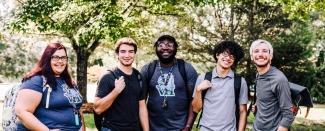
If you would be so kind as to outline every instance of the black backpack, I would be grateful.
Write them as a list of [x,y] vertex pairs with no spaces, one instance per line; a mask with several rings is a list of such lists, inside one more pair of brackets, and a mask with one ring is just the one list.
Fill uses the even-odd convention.
[[[192,98],[192,90],[189,86],[188,88],[187,81],[187,76],[185,68],[185,61],[181,59],[177,59],[177,63],[179,70],[180,73],[183,79],[187,92],[187,96],[189,99],[190,101]],[[146,83],[149,88],[149,86],[150,82],[155,71],[158,60],[154,60],[150,62],[148,66],[148,70],[146,76],[147,80],[146,82],[148,83]],[[148,92],[147,93],[148,95]]]
[[[314,106],[313,105],[312,99],[309,92],[308,88],[304,87],[300,85],[289,82],[289,84],[291,95],[292,105],[293,103],[291,110],[292,111],[294,116],[295,116],[299,113],[297,112],[301,109],[298,107],[302,106],[305,106],[307,111],[306,110],[305,119],[308,115],[309,111],[309,109]],[[256,103],[256,82],[253,86],[254,91],[253,100],[249,106],[247,115],[249,115],[250,111],[252,110],[252,106]]]
[[[98,131],[101,131],[103,119],[103,112],[102,114],[98,114],[94,112],[94,122],[96,127]],[[136,74],[141,88],[143,88],[142,78],[140,72],[138,70],[134,69],[133,71],[135,71],[135,75]],[[117,70],[107,70],[113,74],[114,78],[118,78],[120,76],[115,73],[115,71]]]
[[[239,111],[240,106],[239,101],[239,97],[241,85],[241,76],[235,73],[234,76],[234,87],[235,99],[236,109],[235,113],[236,117],[236,127],[238,130],[239,121],[239,117],[240,109]],[[211,82],[212,78],[212,72],[207,72],[205,75],[204,80],[207,80]],[[201,94],[202,96],[202,106],[204,103],[204,99],[206,94],[208,90],[207,88],[207,90],[203,90]],[[202,116],[203,112],[203,105],[202,107],[202,111],[199,117],[198,123],[197,125],[197,129],[199,126],[200,120]]]

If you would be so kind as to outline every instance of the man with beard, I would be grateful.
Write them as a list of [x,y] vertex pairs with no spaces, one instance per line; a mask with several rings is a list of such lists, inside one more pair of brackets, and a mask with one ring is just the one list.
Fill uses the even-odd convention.
[[245,79],[238,75],[232,70],[244,56],[243,50],[240,45],[235,42],[231,41],[223,41],[216,45],[212,53],[213,57],[216,61],[216,67],[212,71],[198,77],[196,84],[193,102],[192,103],[193,107],[193,111],[197,113],[201,110],[203,105],[202,117],[199,124],[201,131],[244,131],[246,126],[247,110],[246,105],[248,101],[248,90],[247,85]]
[[251,60],[254,62],[258,72],[256,79],[256,105],[254,109],[256,112],[256,114],[253,126],[253,131],[287,131],[292,123],[294,118],[291,108],[292,104],[290,90],[288,81],[285,75],[279,70],[271,65],[271,61],[273,57],[273,48],[269,41],[259,39],[253,42],[250,48],[250,52]]
[[136,69],[132,68],[132,64],[134,60],[137,49],[137,46],[134,40],[130,38],[121,38],[116,42],[115,47],[115,52],[117,56],[118,60],[118,64],[116,68],[107,72],[99,81],[95,99],[94,107],[94,111],[98,114],[103,114],[102,126],[101,131],[141,131],[140,123],[143,131],[149,131],[148,114],[145,102],[145,91],[139,78],[141,77],[140,73]]
[[154,43],[155,50],[159,60],[156,60],[146,65],[142,68],[141,73],[148,88],[148,100],[147,105],[149,117],[150,130],[155,131],[169,131],[190,130],[193,123],[193,114],[192,107],[190,103],[192,99],[192,94],[197,76],[196,72],[192,65],[179,59],[176,59],[175,57],[177,50],[178,45],[174,37],[167,35],[163,35]]

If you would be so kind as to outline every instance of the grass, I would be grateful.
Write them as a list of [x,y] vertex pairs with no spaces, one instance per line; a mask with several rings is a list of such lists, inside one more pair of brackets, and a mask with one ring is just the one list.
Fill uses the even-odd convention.
[[[325,129],[325,123],[318,123],[314,121],[309,121],[311,120],[306,121],[305,119],[301,118],[296,118],[294,123],[291,128],[291,131],[324,131]],[[93,118],[93,114],[84,114],[85,121],[87,129],[88,128],[95,129],[94,119]],[[253,119],[254,121],[254,116],[251,114],[248,118],[248,122],[247,129],[245,130],[250,131],[252,129]],[[197,119],[193,127],[192,131],[198,131],[197,127],[196,129]]]
[[87,128],[97,128],[95,126],[93,114],[85,113],[84,116],[84,120]]

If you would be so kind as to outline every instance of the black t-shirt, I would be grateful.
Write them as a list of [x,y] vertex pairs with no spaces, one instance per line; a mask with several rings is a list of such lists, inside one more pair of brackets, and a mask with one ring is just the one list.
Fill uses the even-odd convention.
[[124,81],[125,79],[126,86],[123,90],[117,97],[110,107],[103,113],[104,117],[103,126],[109,128],[113,130],[139,130],[139,101],[145,99],[144,94],[145,95],[144,91],[143,86],[140,86],[140,82],[138,79],[138,75],[140,75],[135,72],[139,72],[134,68],[131,75],[124,74],[120,69],[116,68],[113,70],[114,74],[110,71],[104,75],[102,77],[98,83],[98,89],[97,87],[96,97],[102,98],[109,94],[113,90],[115,86],[115,79],[119,78],[120,76],[124,76]]

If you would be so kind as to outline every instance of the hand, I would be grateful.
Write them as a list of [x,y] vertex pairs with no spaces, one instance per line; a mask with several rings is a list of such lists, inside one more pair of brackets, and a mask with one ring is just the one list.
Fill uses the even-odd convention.
[[205,90],[211,87],[212,87],[212,83],[210,82],[211,81],[205,80],[201,82],[198,86],[197,90],[200,91]]
[[288,131],[288,128],[284,128],[286,127],[279,126],[277,130],[278,131]]
[[125,87],[125,83],[124,78],[123,76],[119,77],[121,78],[115,79],[115,86],[114,90],[119,93],[121,93]]
[[256,109],[256,104],[252,105],[252,110],[253,114],[255,114],[257,110],[256,111],[257,107]]
[[191,130],[189,126],[188,128],[187,126],[180,131],[190,131]]

